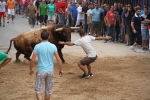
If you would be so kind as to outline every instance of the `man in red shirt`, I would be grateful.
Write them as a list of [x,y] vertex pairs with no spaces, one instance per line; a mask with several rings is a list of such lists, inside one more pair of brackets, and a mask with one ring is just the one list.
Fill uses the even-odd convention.
[[55,17],[56,18],[55,21],[56,24],[61,22],[60,15],[59,17],[60,14],[58,10],[60,8],[61,4],[59,1],[60,0],[55,0],[54,6],[55,5],[56,6]]
[[62,3],[59,5],[61,5],[59,9],[58,10],[60,14],[60,18],[61,20],[60,24],[66,25],[66,19],[67,13],[66,15],[66,10],[68,3],[67,4],[66,0],[61,0],[63,1],[59,3]]
[[106,15],[106,19],[107,23],[108,31],[107,35],[112,37],[112,39],[111,39],[113,43],[115,40],[114,35],[115,31],[116,19],[116,15],[114,11],[114,6],[111,6],[110,11],[108,11]]

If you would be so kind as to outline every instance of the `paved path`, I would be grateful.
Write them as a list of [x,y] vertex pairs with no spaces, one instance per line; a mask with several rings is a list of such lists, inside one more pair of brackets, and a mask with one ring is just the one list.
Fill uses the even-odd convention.
[[[10,23],[6,23],[5,27],[0,27],[0,51],[7,51],[7,50],[9,46],[10,39],[14,38],[15,37],[19,34],[26,31],[30,31],[30,26],[28,24],[28,20],[27,18],[23,18],[19,15],[14,19],[15,23],[12,23],[10,20]],[[103,43],[103,41],[93,41],[94,49],[95,47],[98,57],[117,56],[115,57],[124,56],[146,56],[150,57],[150,52],[141,53],[137,53],[129,49],[129,47],[122,43],[113,43],[107,42],[109,43]],[[73,46],[74,47],[65,46],[64,50],[63,48],[63,53],[65,53],[77,56],[85,56],[85,54],[81,47]],[[12,45],[12,48],[9,53],[15,60],[15,55],[16,51]],[[76,33],[72,33],[72,41],[74,41],[79,38],[80,38],[78,34]],[[36,25],[35,28],[39,28],[39,25]],[[22,55],[21,57],[23,57]]]

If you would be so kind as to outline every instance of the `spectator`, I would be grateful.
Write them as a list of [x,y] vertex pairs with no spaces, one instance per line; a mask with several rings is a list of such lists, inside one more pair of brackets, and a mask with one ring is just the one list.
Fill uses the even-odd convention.
[[[148,24],[149,36],[149,52],[150,50],[150,23]],[[146,19],[150,20],[150,12],[149,12]]]
[[71,9],[71,13],[72,25],[74,27],[76,23],[77,17],[77,12],[78,14],[77,10],[76,1],[75,3],[74,1],[73,6]]
[[[84,30],[80,30],[79,34],[81,38],[77,40],[73,43],[69,42],[61,42],[60,40],[59,44],[71,46],[77,45],[75,46],[81,46],[87,55],[87,56],[83,58],[83,59],[78,62],[78,64],[79,68],[83,71],[84,74],[80,77],[82,78],[85,78],[93,76],[92,72],[91,71],[91,65],[89,65],[97,59],[97,57],[96,52],[92,44],[92,41],[96,40],[100,40],[109,39],[111,38],[107,36],[108,37],[99,37],[87,36],[85,31]],[[88,72],[86,71],[84,67],[85,66],[85,64],[88,70]]]
[[127,8],[123,7],[123,11],[121,15],[121,33],[120,38],[121,36],[121,41],[119,42],[124,43],[125,39],[124,37],[126,33],[125,31],[126,21],[125,13],[126,9]]
[[114,6],[111,6],[110,11],[107,12],[106,17],[107,22],[108,26],[108,34],[107,35],[112,37],[112,39],[111,39],[113,43],[115,40],[114,36],[115,30],[116,20],[116,16],[114,10]]
[[[105,34],[105,26],[104,17],[104,13],[103,11],[100,15],[100,30],[101,36],[104,36]],[[102,8],[104,11],[108,8],[106,8],[106,4],[104,4],[103,6],[102,4]]]
[[55,15],[56,17],[55,22],[56,24],[60,24],[61,22],[61,17],[59,9],[61,5],[62,4],[58,1],[60,0],[55,0],[54,6],[55,4],[56,8]]
[[87,22],[87,12],[88,8],[86,0],[81,3],[83,3],[82,12],[83,12],[85,16],[83,17],[85,17],[84,20],[85,24],[84,25],[84,29],[87,34],[87,27],[88,29]]
[[100,29],[100,14],[105,10],[103,10],[97,6],[99,5],[97,4],[95,4],[95,8],[93,9],[91,14],[92,22],[91,33],[89,34],[93,35],[93,31],[97,31],[98,35],[97,33],[97,36],[101,36]]
[[[133,45],[133,44],[135,40],[134,35],[132,31],[131,24],[130,26],[133,15],[134,17],[135,12],[136,11],[132,10],[132,6],[131,3],[128,3],[128,7],[126,11],[125,10],[126,23],[127,21],[126,26],[126,33],[125,37],[127,44],[126,42],[126,46]],[[129,38],[130,36],[130,39]],[[129,42],[130,41],[130,44]]]
[[[108,35],[108,24],[106,19],[106,15],[109,10],[109,6],[107,5],[106,4],[106,9],[104,9],[103,15],[105,26],[104,27],[105,31],[104,29],[105,35],[105,36]],[[104,43],[107,43],[107,40],[105,40]]]
[[[147,46],[149,35],[148,28],[148,24],[147,23],[145,24],[141,24],[141,28],[142,38],[142,44],[143,50],[148,50]],[[145,19],[147,18],[148,11],[148,7],[146,5],[144,8],[144,14],[140,15]]]
[[0,52],[0,61],[4,61],[0,64],[0,69],[10,62],[12,58],[7,54],[6,54],[2,52]]
[[84,28],[85,30],[85,25],[84,27],[85,23],[85,19],[84,21],[85,15],[85,14],[86,13],[82,12],[82,8],[83,6],[82,2],[79,2],[79,7],[77,9],[77,13],[78,11],[77,17],[76,26],[79,26],[82,21],[83,30]]
[[89,10],[87,12],[87,19],[88,29],[88,33],[90,36],[90,32],[92,24],[91,21],[92,23],[91,19],[91,15],[93,7],[93,4],[89,4],[88,7]]
[[22,14],[22,18],[24,18],[25,17],[26,9],[28,5],[27,4],[27,0],[21,0],[21,4]]
[[[0,1],[0,26],[6,27],[5,26],[5,22],[6,12],[5,14],[6,9],[5,11],[6,4],[5,0],[1,0],[3,1]],[[1,19],[3,19],[3,26],[1,20]]]
[[45,2],[45,0],[42,0],[42,2],[39,6],[39,10],[40,18],[40,26],[41,28],[43,23],[44,23],[46,27],[47,25],[47,17],[48,19],[47,12],[47,6]]
[[67,4],[66,0],[62,0],[61,4],[59,5],[61,5],[59,9],[61,19],[61,23],[60,24],[66,25],[66,18],[67,18],[66,14],[66,10],[68,3]]
[[144,21],[143,23],[144,19],[144,18],[140,16],[140,14],[141,10],[138,8],[136,8],[136,12],[132,19],[131,24],[132,29],[134,34],[135,34],[137,40],[131,47],[130,45],[130,49],[135,50],[135,46],[139,45],[138,46],[138,50],[137,48],[136,52],[143,53],[145,52],[142,50],[142,41],[141,28],[141,22],[142,24],[146,24]]
[[114,7],[114,11],[116,16],[116,20],[115,31],[116,34],[115,35],[116,42],[118,42],[119,38],[120,30],[120,13],[118,7],[117,9],[117,5],[115,6]]
[[36,0],[35,5],[37,14],[36,19],[36,23],[38,26],[39,20],[39,5],[41,4],[41,0]]
[[54,23],[55,25],[55,18],[56,20],[55,16],[56,6],[52,3],[54,3],[54,0],[50,0],[50,4],[47,5],[48,9],[48,24],[49,26],[51,20],[53,25]]
[[71,0],[68,5],[67,10],[68,21],[68,25],[71,26],[72,24],[71,11],[72,6],[73,8],[73,4],[72,0]]
[[36,18],[37,14],[35,6],[34,6],[32,1],[31,0],[30,5],[27,6],[27,14],[29,17],[29,19],[28,19],[31,29],[32,31],[35,25]]
[[8,12],[8,16],[7,19],[8,19],[7,23],[9,23],[10,15],[12,16],[12,23],[14,23],[14,18],[15,12],[14,8],[15,10],[15,1],[13,0],[8,0],[7,3]]
[[33,54],[30,62],[29,74],[31,75],[34,74],[33,67],[33,66],[35,62],[36,57],[38,57],[38,69],[37,69],[35,85],[35,89],[37,100],[43,100],[42,93],[43,88],[45,85],[45,95],[44,100],[50,100],[50,96],[52,92],[53,83],[54,69],[54,64],[53,57],[55,56],[60,70],[59,71],[59,75],[62,75],[62,63],[57,51],[57,49],[55,45],[49,42],[48,43],[49,33],[47,30],[43,30],[41,34],[42,42],[36,45],[34,48]]

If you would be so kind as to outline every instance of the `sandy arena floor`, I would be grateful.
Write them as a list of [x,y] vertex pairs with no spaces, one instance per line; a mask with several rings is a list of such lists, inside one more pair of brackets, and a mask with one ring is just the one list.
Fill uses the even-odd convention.
[[[146,57],[133,56],[117,57],[108,57],[98,58],[92,65],[92,71],[94,75],[94,76],[87,79],[82,79],[79,77],[83,74],[82,73],[77,66],[77,62],[83,57],[79,57],[71,55],[65,54],[64,56],[66,60],[68,63],[67,64],[63,64],[63,71],[64,73],[62,78],[58,74],[58,68],[56,62],[55,63],[55,70],[54,83],[53,92],[51,98],[53,100],[150,100],[150,58]],[[23,61],[23,62],[18,64],[11,62],[11,63],[0,70],[0,100],[35,100],[34,85],[35,80],[35,76],[32,77],[28,75],[29,62]],[[36,71],[36,64],[34,68],[35,73]]]

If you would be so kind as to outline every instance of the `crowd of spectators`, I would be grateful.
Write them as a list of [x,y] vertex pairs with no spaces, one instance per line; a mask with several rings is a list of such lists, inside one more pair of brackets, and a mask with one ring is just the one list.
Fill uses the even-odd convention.
[[[150,26],[150,12],[148,7],[145,3],[143,9],[140,4],[137,4],[134,8],[131,3],[126,4],[120,3],[114,3],[114,5],[109,5],[105,4],[99,5],[96,3],[94,3],[94,0],[89,0],[89,3],[85,0],[32,0],[22,0],[19,2],[12,0],[8,0],[7,2],[4,0],[0,0],[0,26],[6,27],[5,26],[5,21],[6,13],[5,13],[7,10],[7,23],[11,22],[9,20],[11,16],[12,20],[12,23],[14,23],[14,19],[15,15],[22,15],[22,18],[28,18],[30,26],[31,26],[31,31],[34,27],[34,25],[39,25],[39,23],[41,28],[43,24],[44,25],[47,26],[47,25],[58,24],[68,25],[73,27],[80,26],[82,25],[87,35],[91,35],[96,37],[99,36],[105,36],[107,35],[112,37],[111,40],[105,40],[104,43],[111,42],[118,43],[118,42],[127,44],[125,45],[127,46],[131,46],[129,47],[137,52],[141,52],[142,53],[145,51],[150,50],[150,39],[149,41],[150,34],[148,26]],[[137,46],[138,48],[135,47]]]

